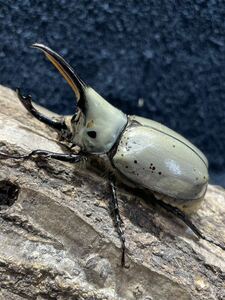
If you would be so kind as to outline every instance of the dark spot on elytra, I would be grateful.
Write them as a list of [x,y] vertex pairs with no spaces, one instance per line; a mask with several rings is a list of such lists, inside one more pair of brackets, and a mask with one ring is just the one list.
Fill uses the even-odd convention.
[[159,172],[157,173],[160,175],[163,173]]
[[134,163],[137,164],[137,160],[134,160]]
[[155,166],[154,167],[152,163],[149,168],[150,169],[154,171],[156,169]]

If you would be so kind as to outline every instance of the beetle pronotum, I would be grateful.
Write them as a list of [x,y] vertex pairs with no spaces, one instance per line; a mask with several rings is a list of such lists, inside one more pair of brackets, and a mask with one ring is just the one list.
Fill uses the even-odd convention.
[[183,211],[196,209],[206,193],[208,181],[208,162],[203,153],[186,139],[172,130],[157,122],[137,116],[128,116],[110,104],[96,92],[79,78],[71,67],[59,54],[42,44],[34,44],[33,47],[42,50],[47,57],[65,78],[75,93],[77,100],[77,108],[75,114],[69,119],[53,120],[45,116],[35,109],[32,104],[30,96],[25,97],[17,90],[19,99],[28,111],[37,119],[58,131],[61,138],[80,149],[79,153],[60,154],[37,149],[26,155],[12,155],[4,153],[0,153],[2,157],[18,159],[37,157],[46,157],[74,163],[78,162],[85,157],[90,157],[100,161],[107,167],[114,209],[115,223],[122,246],[121,265],[125,265],[125,238],[118,206],[116,191],[116,180],[123,182],[128,186],[133,187],[153,193],[160,205],[184,221],[194,232],[197,236],[225,249],[225,246],[203,235],[189,219]]

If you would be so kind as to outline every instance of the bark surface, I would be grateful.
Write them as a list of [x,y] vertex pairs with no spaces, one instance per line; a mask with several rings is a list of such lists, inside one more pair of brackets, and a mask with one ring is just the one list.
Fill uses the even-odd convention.
[[[146,300],[183,299],[225,299],[225,252],[218,247],[202,240],[198,240],[192,232],[180,221],[162,209],[156,207],[146,200],[122,190],[118,191],[120,210],[124,223],[127,245],[126,268],[120,268],[121,246],[110,215],[109,208],[110,194],[107,181],[104,177],[88,171],[83,162],[75,165],[52,160],[26,160],[0,159],[0,299],[116,299],[141,299]],[[66,151],[58,142],[56,133],[39,122],[26,112],[12,90],[0,87],[0,151],[23,154],[35,149],[42,149],[62,153]],[[191,218],[200,230],[215,240],[225,243],[225,191],[221,188],[210,185],[201,208]]]

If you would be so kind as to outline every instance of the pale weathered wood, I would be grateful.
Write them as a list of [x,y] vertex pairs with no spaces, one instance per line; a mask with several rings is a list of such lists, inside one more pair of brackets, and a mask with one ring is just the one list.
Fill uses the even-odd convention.
[[[171,299],[225,299],[225,252],[219,248],[204,241],[198,240],[186,226],[166,212],[135,196],[129,195],[121,190],[119,194],[121,211],[125,226],[128,252],[126,257],[129,268],[120,268],[120,243],[114,228],[108,209],[110,195],[106,179],[85,169],[85,164],[73,165],[52,160],[40,162],[7,160],[0,159],[0,203],[13,197],[12,188],[7,194],[6,189],[10,182],[19,187],[18,198],[12,206],[3,205],[0,214],[0,299],[152,299],[156,300]],[[29,115],[18,101],[14,92],[2,86],[0,92],[0,151],[26,153],[37,148],[60,152],[66,151],[56,141],[56,135],[53,131],[37,121]],[[210,185],[205,200],[200,209],[191,219],[205,233],[211,237],[225,243],[225,191],[221,188]]]

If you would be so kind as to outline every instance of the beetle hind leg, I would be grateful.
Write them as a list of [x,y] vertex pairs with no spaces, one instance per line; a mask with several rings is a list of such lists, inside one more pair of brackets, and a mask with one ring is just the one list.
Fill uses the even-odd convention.
[[17,95],[19,99],[23,105],[35,118],[49,126],[56,130],[61,131],[67,131],[68,129],[66,125],[64,120],[58,121],[52,119],[44,115],[35,108],[32,103],[32,98],[30,95],[26,96],[23,96],[19,88],[17,88],[16,91]]
[[115,179],[111,177],[110,180],[110,186],[112,193],[112,202],[114,218],[114,223],[119,237],[121,242],[122,247],[121,264],[122,267],[125,267],[125,249],[126,251],[125,242],[125,238],[123,226],[123,222],[120,215],[119,209],[117,196],[115,183]]
[[213,244],[217,246],[223,250],[225,250],[225,245],[214,240],[209,237],[206,236],[196,227],[185,213],[179,209],[164,202],[159,200],[157,200],[157,203],[166,210],[174,215],[180,219],[195,233],[197,237],[209,242],[209,243]]

